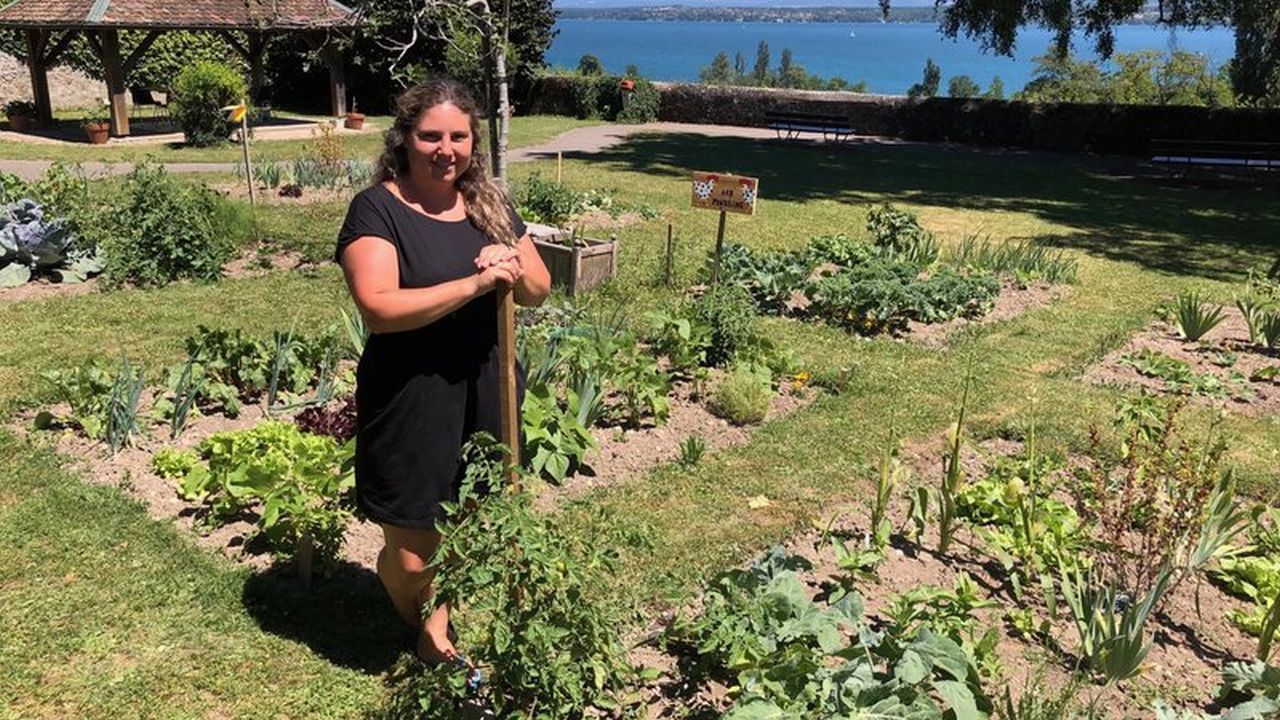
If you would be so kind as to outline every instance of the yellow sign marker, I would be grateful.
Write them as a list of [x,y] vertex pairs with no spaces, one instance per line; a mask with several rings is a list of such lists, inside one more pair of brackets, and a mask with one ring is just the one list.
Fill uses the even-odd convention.
[[698,208],[753,215],[755,211],[758,198],[758,178],[726,174],[694,171],[693,175],[692,192],[692,206]]
[[221,109],[227,113],[227,118],[229,122],[241,122],[243,119],[247,111],[247,105],[243,104],[239,104],[237,105],[227,106]]

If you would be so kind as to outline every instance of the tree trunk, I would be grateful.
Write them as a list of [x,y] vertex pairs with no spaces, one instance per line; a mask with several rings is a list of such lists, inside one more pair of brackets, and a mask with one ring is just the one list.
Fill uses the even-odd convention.
[[510,10],[510,0],[504,0],[504,19],[502,39],[495,57],[496,78],[500,119],[500,133],[496,152],[497,158],[497,175],[505,185],[507,174],[507,154],[511,113],[509,98],[509,89],[507,76],[506,55],[509,44]]

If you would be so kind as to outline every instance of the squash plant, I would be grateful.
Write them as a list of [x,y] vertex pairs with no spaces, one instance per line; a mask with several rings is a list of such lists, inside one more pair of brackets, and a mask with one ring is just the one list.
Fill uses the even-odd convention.
[[521,411],[524,450],[523,455],[532,474],[540,476],[559,485],[568,474],[580,465],[587,450],[595,444],[588,429],[579,419],[579,411],[582,400],[573,389],[566,389],[567,408],[562,408],[551,386],[543,383],[527,388]]
[[775,549],[748,570],[732,570],[716,578],[704,596],[702,613],[694,618],[674,623],[665,641],[693,654],[691,667],[717,677],[735,676],[734,703],[724,717],[728,720],[804,720],[817,717],[845,720],[866,717],[903,717],[943,720],[975,720],[988,717],[992,705],[981,689],[978,673],[964,647],[924,623],[903,636],[898,625],[875,631],[864,616],[862,599],[855,593],[842,593],[835,602],[823,605],[811,601],[797,571],[812,569],[808,561]]
[[180,493],[184,499],[205,504],[215,524],[253,508],[259,511],[258,525],[274,552],[293,558],[302,582],[309,583],[315,556],[326,569],[337,560],[351,508],[349,492],[354,486],[354,475],[345,460],[353,453],[354,443],[340,445],[332,438],[304,433],[291,423],[266,421],[248,430],[218,433],[204,440],[197,449],[207,463],[193,467],[181,481]]

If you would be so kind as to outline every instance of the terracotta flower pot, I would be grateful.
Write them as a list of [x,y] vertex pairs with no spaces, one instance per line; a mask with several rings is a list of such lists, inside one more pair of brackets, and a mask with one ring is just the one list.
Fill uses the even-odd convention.
[[361,113],[351,112],[346,115],[344,124],[347,129],[356,130],[362,130],[366,116]]
[[31,116],[22,114],[16,115],[8,115],[8,120],[11,130],[15,132],[27,132],[32,128],[33,120]]
[[106,122],[88,123],[84,125],[85,132],[91,144],[105,144],[108,139],[110,128],[110,124]]

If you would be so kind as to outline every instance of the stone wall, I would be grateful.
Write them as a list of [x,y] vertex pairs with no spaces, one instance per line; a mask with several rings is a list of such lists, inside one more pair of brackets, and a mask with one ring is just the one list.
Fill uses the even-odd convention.
[[[887,136],[913,140],[1135,155],[1145,155],[1151,138],[1280,142],[1280,109],[1215,109],[1188,107],[1031,103],[1008,101],[937,98],[915,100],[900,96],[728,87],[678,83],[655,83],[661,94],[660,119],[665,121],[767,127],[766,113],[773,111],[797,111],[844,116],[858,134]],[[526,106],[531,112],[573,114],[572,77],[547,77],[539,79]]]
[[[67,67],[55,67],[49,70],[49,81],[51,102],[54,110],[86,108],[105,103],[107,94],[106,84]],[[0,106],[14,99],[32,100],[32,86],[27,66],[10,55],[0,53]]]

